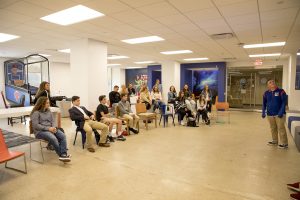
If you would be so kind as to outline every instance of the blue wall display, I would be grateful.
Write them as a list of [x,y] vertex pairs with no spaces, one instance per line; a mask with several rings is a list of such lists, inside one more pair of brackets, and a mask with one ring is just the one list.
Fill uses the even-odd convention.
[[142,68],[140,69],[126,69],[125,72],[125,77],[126,85],[128,86],[129,83],[133,84],[133,85],[138,93],[140,89],[140,87],[143,83],[148,84],[148,72],[147,68]]
[[197,63],[181,64],[180,79],[180,86],[181,86],[180,90],[183,88],[184,84],[188,84],[189,87],[191,91],[197,95],[200,92],[198,91],[203,89],[203,84],[208,83],[210,83],[207,85],[211,85],[211,89],[216,91],[212,91],[214,96],[218,95],[219,101],[221,102],[225,101],[226,76],[226,63],[224,62],[213,62],[211,63]]
[[297,55],[296,66],[296,71],[295,86],[295,90],[300,90],[300,55]]
[[5,76],[6,74],[6,80],[8,84],[14,85],[14,81],[17,80],[21,80],[25,81],[25,74],[24,63],[16,61],[15,62],[11,62],[7,64],[6,69]]
[[28,92],[27,91],[27,90],[19,88],[12,86],[6,85],[5,89],[5,93],[6,99],[17,104],[20,103],[20,100],[23,95],[25,95],[25,102],[24,106],[30,106],[30,97]]

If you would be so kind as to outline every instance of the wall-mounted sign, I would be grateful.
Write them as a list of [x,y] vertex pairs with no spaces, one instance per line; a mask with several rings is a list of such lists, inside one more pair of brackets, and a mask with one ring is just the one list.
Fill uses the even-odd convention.
[[255,66],[261,66],[263,64],[262,59],[256,59],[254,63]]

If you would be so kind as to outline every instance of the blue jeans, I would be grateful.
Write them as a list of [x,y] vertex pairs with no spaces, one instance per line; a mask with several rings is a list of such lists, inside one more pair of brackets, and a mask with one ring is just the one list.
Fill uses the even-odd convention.
[[163,105],[165,105],[165,103],[160,100],[154,100],[152,101],[153,105],[153,111],[155,111],[155,109],[159,108]]
[[38,133],[37,132],[36,138],[38,139],[42,139],[49,142],[49,144],[53,146],[58,156],[67,155],[67,146],[66,137],[64,133],[62,131],[58,130],[56,130],[58,131],[54,134],[48,131],[42,131]]

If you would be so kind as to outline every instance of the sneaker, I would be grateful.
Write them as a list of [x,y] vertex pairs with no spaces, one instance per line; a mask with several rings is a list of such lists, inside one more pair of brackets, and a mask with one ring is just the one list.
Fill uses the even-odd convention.
[[130,130],[131,131],[136,134],[140,133],[139,132],[139,131],[133,128],[129,128]]
[[276,141],[272,141],[268,142],[268,145],[273,146],[277,146],[278,144],[278,142]]
[[277,148],[282,149],[287,149],[288,148],[288,144],[281,144],[277,146],[279,147]]
[[300,200],[300,193],[295,193],[297,194],[290,194],[291,199],[296,200]]
[[99,146],[104,147],[110,147],[110,143],[106,143],[108,142],[104,143],[99,143]]
[[185,124],[183,120],[182,120],[180,124],[183,126],[185,126]]
[[123,135],[119,135],[117,138],[117,140],[121,141],[125,141],[126,139]]
[[298,181],[297,183],[289,184],[287,184],[287,187],[290,189],[300,192],[299,183]]
[[113,137],[110,135],[108,135],[107,138],[108,141],[111,142],[115,142]]
[[60,161],[65,162],[70,162],[71,161],[70,157],[71,159],[71,155],[61,155],[59,158]]
[[88,151],[92,153],[96,152],[94,151],[96,150],[92,147],[87,148]]

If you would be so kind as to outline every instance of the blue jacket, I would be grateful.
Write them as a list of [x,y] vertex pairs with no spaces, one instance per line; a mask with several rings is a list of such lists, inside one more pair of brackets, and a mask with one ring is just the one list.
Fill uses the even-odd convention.
[[282,117],[285,113],[286,115],[285,109],[287,101],[287,96],[284,90],[279,88],[276,88],[274,91],[268,90],[264,93],[263,98],[263,102],[262,113],[265,114],[266,109],[267,111],[267,115],[270,116],[274,116],[279,115],[277,116]]

